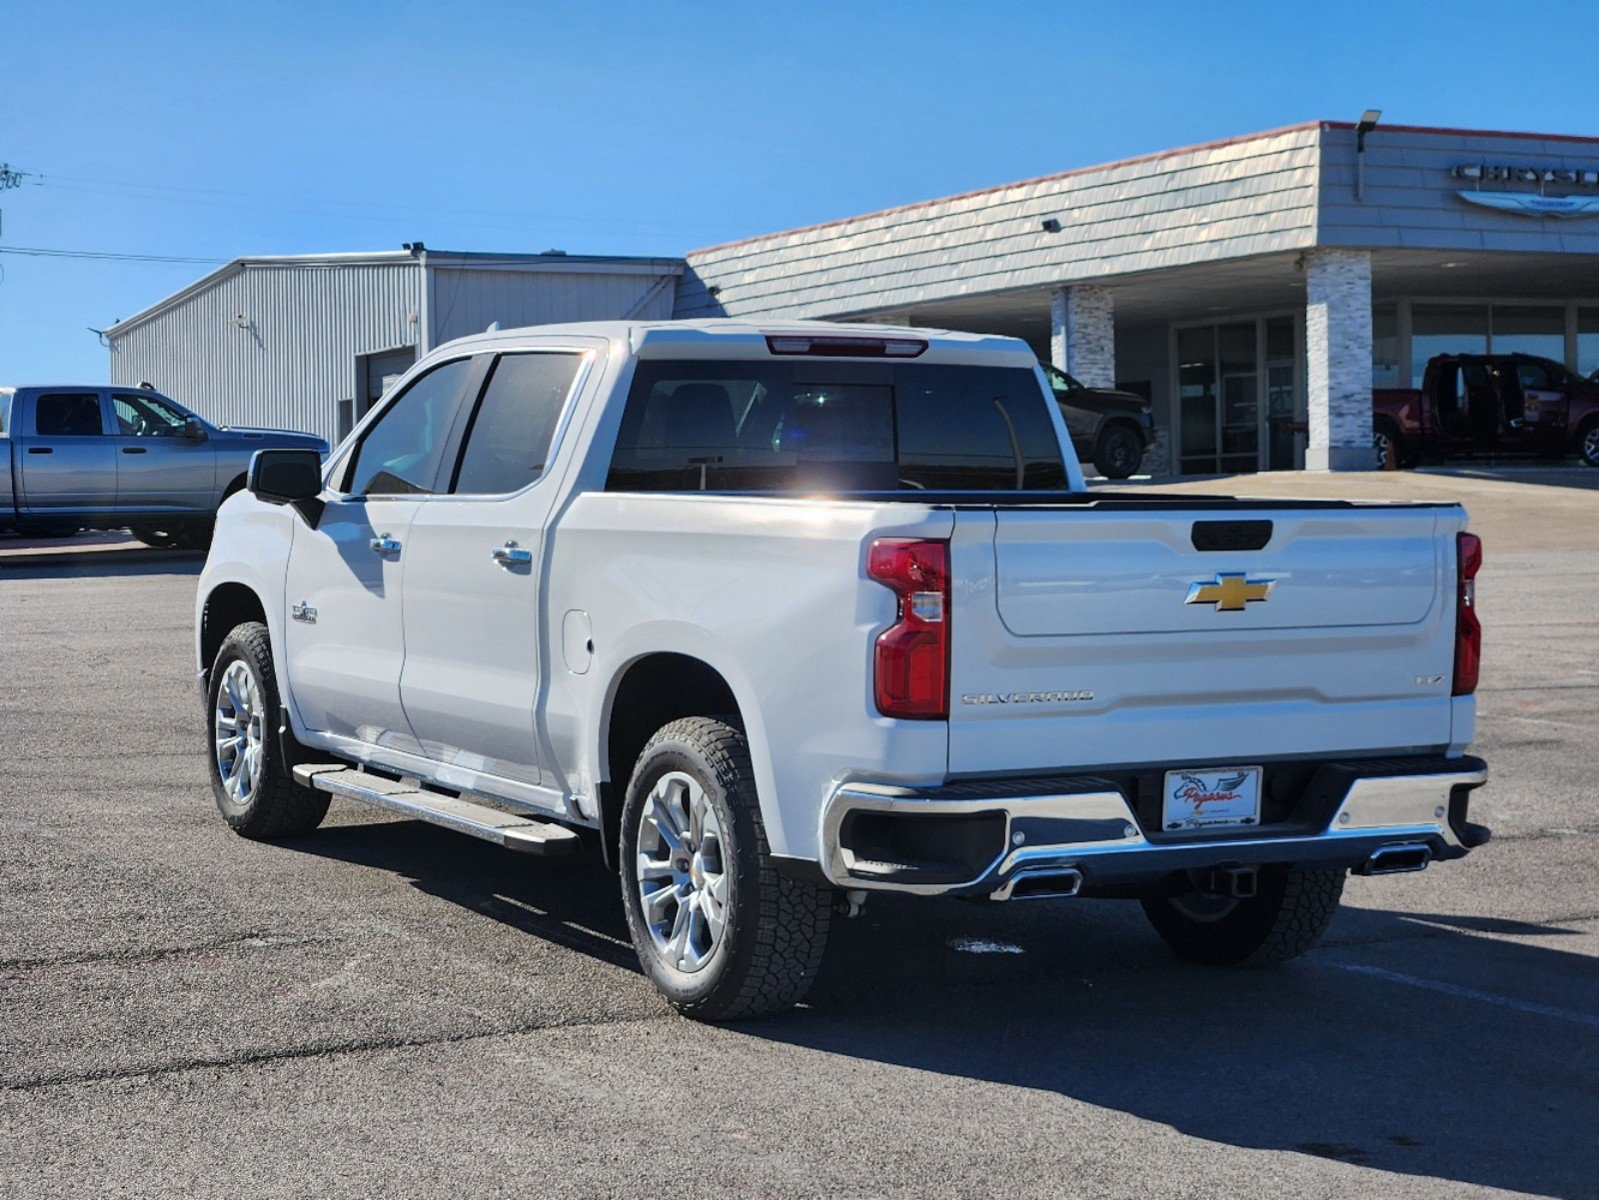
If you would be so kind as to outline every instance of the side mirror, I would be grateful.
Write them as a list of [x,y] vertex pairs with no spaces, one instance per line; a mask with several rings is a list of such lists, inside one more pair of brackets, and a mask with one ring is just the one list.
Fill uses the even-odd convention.
[[209,438],[205,425],[196,416],[189,416],[186,420],[184,425],[183,436],[188,440],[196,442],[204,442]]
[[266,449],[255,452],[251,460],[247,477],[247,489],[259,499],[272,504],[298,504],[317,499],[322,489],[322,467],[320,455],[313,449]]

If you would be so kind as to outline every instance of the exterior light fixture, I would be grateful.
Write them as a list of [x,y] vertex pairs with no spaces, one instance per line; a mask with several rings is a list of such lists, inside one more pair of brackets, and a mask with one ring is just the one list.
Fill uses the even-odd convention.
[[1053,234],[1061,232],[1062,227],[1061,222],[1057,219],[1052,217],[1044,219],[1041,223],[1041,227],[1044,232]]
[[1382,116],[1381,110],[1369,108],[1362,113],[1356,125],[1357,168],[1355,194],[1357,201],[1364,202],[1364,156],[1366,135],[1376,128]]

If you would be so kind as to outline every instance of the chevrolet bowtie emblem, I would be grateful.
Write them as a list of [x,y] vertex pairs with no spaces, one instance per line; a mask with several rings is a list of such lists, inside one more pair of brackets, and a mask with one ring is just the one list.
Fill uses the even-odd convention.
[[1192,584],[1185,600],[1186,604],[1213,604],[1217,611],[1243,611],[1248,602],[1262,602],[1268,599],[1275,581],[1270,579],[1251,580],[1241,573],[1219,573],[1214,582],[1201,582]]

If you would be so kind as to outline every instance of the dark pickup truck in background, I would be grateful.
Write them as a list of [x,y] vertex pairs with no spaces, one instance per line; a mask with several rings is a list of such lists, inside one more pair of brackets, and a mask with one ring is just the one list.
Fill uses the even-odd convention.
[[1522,354],[1446,354],[1428,361],[1421,389],[1374,390],[1374,445],[1386,466],[1402,468],[1417,465],[1423,458],[1473,454],[1528,454],[1557,459],[1576,453],[1590,466],[1599,466],[1599,383],[1581,377],[1554,360]]
[[1125,479],[1136,473],[1146,452],[1153,442],[1152,407],[1150,400],[1130,392],[1088,387],[1052,365],[1044,364],[1043,368],[1062,413],[1079,460],[1084,463],[1091,462],[1102,476],[1112,479]]

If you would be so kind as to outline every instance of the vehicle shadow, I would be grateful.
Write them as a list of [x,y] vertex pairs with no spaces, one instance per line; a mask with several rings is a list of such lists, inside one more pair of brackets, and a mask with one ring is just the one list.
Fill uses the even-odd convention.
[[198,577],[205,563],[205,552],[182,552],[163,550],[118,552],[113,561],[105,554],[61,555],[59,561],[44,563],[35,561],[9,562],[0,556],[0,581],[88,579],[146,576]]
[[[836,921],[823,970],[803,1008],[786,1016],[731,1026],[740,1035],[879,1064],[1058,1095],[1229,1147],[1281,1151],[1424,1178],[1563,1197],[1599,1197],[1599,1142],[1591,1130],[1599,1095],[1599,1008],[1515,1000],[1554,985],[1566,996],[1599,996],[1599,959],[1503,938],[1580,934],[1580,930],[1482,915],[1443,915],[1345,907],[1322,947],[1294,963],[1267,970],[1197,968],[1175,961],[1153,934],[1135,903],[1095,901],[1000,905],[873,896],[859,920]],[[295,850],[399,874],[419,890],[530,935],[630,971],[637,969],[614,878],[595,855],[529,860],[413,821],[329,827],[288,844]],[[1054,1146],[1064,1171],[1081,1148]],[[1147,1136],[1130,1123],[1128,1139]]]

